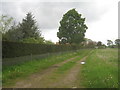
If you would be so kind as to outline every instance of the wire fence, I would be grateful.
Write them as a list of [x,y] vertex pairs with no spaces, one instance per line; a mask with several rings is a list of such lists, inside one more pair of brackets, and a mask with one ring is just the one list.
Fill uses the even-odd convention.
[[[30,55],[18,57],[10,58],[3,58],[2,61],[2,66],[3,68],[7,67],[21,64],[29,61],[36,60],[41,60],[48,57],[56,56],[67,53],[74,52],[72,51],[65,51],[65,52],[51,53],[44,54],[36,55],[31,55],[33,54]],[[74,49],[74,51],[75,51],[75,50]]]

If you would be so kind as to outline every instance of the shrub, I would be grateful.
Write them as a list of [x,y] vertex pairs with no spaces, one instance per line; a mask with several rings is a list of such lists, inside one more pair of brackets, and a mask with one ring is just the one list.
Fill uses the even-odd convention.
[[14,42],[2,41],[2,57],[5,58],[9,58],[23,56],[29,55],[34,54],[32,55],[39,54],[43,54],[48,53],[59,52],[72,50],[76,50],[80,48],[80,46],[74,45],[56,45],[42,44],[25,43],[19,42]]

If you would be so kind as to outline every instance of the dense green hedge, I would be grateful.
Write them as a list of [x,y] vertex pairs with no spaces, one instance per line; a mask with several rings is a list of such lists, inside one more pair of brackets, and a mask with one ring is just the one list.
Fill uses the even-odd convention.
[[23,56],[29,55],[34,54],[32,55],[40,54],[51,53],[65,51],[71,50],[75,50],[81,48],[79,46],[75,46],[74,44],[74,46],[68,45],[53,45],[39,44],[26,43],[14,42],[2,41],[2,57],[5,58],[9,58]]

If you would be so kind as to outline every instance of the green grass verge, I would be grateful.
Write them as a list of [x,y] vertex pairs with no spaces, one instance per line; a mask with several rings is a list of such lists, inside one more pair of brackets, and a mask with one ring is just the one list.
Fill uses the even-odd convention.
[[80,74],[82,77],[80,81],[80,82],[82,81],[84,86],[87,88],[117,88],[118,86],[117,82],[118,84],[118,50],[116,49],[98,49],[94,51],[86,60],[86,64],[83,66],[82,67]]
[[78,52],[78,54],[79,56],[71,61],[68,62],[59,67],[56,72],[59,74],[59,73],[63,73],[62,74],[69,70],[70,69],[75,65],[77,61],[81,60],[81,59],[89,54],[91,50],[87,49],[89,50],[83,50]]
[[65,54],[49,57],[44,58],[46,59],[38,60],[33,60],[29,62],[26,62],[26,63],[14,66],[8,67],[4,69],[3,68],[2,79],[3,87],[6,86],[8,86],[14,84],[16,81],[16,79],[24,78],[31,74],[38,72],[40,72],[48,68],[54,64],[60,63],[61,62],[65,60],[76,56],[82,54],[80,53],[87,52],[85,53],[89,52],[87,51],[83,49],[84,50],[75,51],[77,52],[63,53]]
[[74,61],[70,61],[66,63],[57,69],[56,73],[59,74],[63,74],[64,73],[75,65],[76,62]]

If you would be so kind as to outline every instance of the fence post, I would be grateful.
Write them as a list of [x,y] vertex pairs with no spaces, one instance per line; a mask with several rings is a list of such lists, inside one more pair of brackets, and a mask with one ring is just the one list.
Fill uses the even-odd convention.
[[32,52],[31,54],[31,62],[32,60]]

